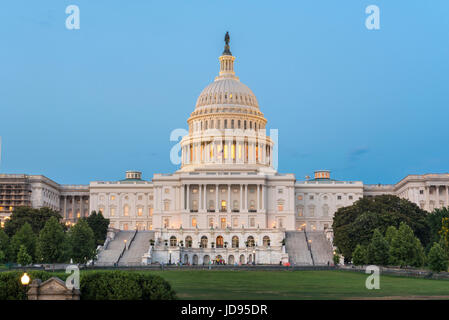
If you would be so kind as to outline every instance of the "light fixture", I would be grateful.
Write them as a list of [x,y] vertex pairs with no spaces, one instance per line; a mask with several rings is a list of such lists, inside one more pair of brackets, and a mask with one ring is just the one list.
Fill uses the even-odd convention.
[[30,280],[30,278],[26,272],[25,272],[21,278],[21,281],[22,285],[26,286],[27,285],[29,284]]

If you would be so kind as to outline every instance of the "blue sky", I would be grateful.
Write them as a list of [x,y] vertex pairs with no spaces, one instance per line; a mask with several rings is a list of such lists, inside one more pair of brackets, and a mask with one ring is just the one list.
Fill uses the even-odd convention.
[[[296,174],[301,179],[319,169],[330,169],[334,178],[344,180],[361,180],[367,183],[395,183],[406,175],[434,172],[449,172],[449,18],[449,1],[382,1],[378,0],[324,1],[214,1],[210,0],[174,1],[87,1],[14,1],[0,2],[0,134],[2,141],[1,173],[43,174],[60,183],[87,183],[93,180],[120,180],[127,169],[140,169],[148,180],[155,173],[170,173],[178,168],[170,162],[169,153],[174,143],[169,141],[170,132],[176,128],[187,128],[186,120],[193,110],[199,92],[216,77],[225,31],[231,32],[231,52],[237,57],[235,69],[241,80],[253,90],[268,121],[267,128],[279,129],[279,172]],[[66,8],[70,3],[80,7],[80,30],[65,29]],[[365,9],[370,3],[380,7],[380,30],[367,30]]]

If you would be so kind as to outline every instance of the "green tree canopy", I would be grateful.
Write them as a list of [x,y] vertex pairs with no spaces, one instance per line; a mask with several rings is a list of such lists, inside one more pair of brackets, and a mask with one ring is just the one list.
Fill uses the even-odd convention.
[[17,256],[17,263],[18,263],[23,266],[26,266],[31,264],[32,262],[32,258],[30,254],[28,254],[27,249],[24,245],[20,245],[20,247]]
[[358,244],[355,249],[352,255],[352,261],[354,265],[365,265],[367,260],[367,251],[366,247],[359,244]]
[[92,211],[91,215],[88,217],[82,219],[85,219],[91,229],[93,230],[95,238],[96,245],[103,245],[106,239],[108,227],[109,227],[110,221],[109,219],[104,218],[101,212]]
[[403,222],[401,222],[400,226],[396,235],[392,240],[390,247],[390,263],[394,265],[405,266],[411,266],[416,264],[419,259],[418,255],[417,240],[414,235],[413,231],[408,225]]
[[364,198],[360,199],[350,206],[338,209],[333,219],[334,243],[342,253],[347,261],[351,260],[352,254],[357,244],[366,245],[370,243],[374,230],[378,229],[383,235],[389,226],[393,226],[398,227],[402,221],[411,227],[415,234],[423,244],[427,245],[430,235],[429,227],[426,218],[427,212],[421,209],[415,204],[407,200],[391,195],[380,195],[370,198]]
[[435,242],[431,248],[428,255],[427,261],[430,268],[433,272],[447,271],[448,267],[448,258],[443,249],[439,244]]
[[10,257],[11,261],[16,261],[17,256],[21,246],[23,245],[25,247],[26,251],[31,257],[33,261],[35,261],[36,243],[37,238],[32,229],[29,223],[25,223],[17,232],[11,239],[10,250]]
[[84,219],[80,219],[69,231],[69,241],[71,250],[70,251],[70,256],[75,263],[85,263],[96,256],[96,246],[94,234],[92,230]]
[[386,239],[382,235],[379,230],[375,228],[373,236],[370,243],[367,248],[367,264],[381,265],[383,266],[388,264],[389,260],[389,245]]
[[386,231],[385,234],[385,239],[389,245],[390,247],[392,242],[392,241],[395,236],[396,236],[398,231],[396,227],[394,226],[389,226]]
[[55,217],[58,221],[62,218],[58,212],[46,207],[38,209],[27,207],[19,207],[15,208],[8,221],[6,221],[4,229],[8,236],[11,237],[26,223],[30,225],[34,233],[37,235],[51,217]]
[[47,222],[44,227],[39,234],[37,242],[37,261],[47,263],[58,263],[66,261],[67,257],[68,249],[66,237],[63,226],[61,225],[55,217],[51,217]]
[[7,234],[6,234],[2,228],[0,228],[0,249],[5,255],[9,248],[9,238]]

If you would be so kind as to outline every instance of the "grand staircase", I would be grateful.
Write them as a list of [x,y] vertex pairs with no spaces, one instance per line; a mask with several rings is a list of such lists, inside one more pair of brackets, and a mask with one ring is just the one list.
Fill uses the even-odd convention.
[[153,239],[154,241],[154,231],[138,231],[128,247],[124,252],[123,256],[119,259],[118,266],[137,266],[142,264],[142,256],[149,251],[150,244],[150,240]]
[[287,231],[286,236],[285,247],[289,257],[290,264],[298,266],[313,265],[313,261],[306,241],[305,232],[299,231]]
[[297,231],[286,231],[285,245],[286,251],[289,256],[289,262],[293,265],[299,266],[316,265],[327,265],[332,263],[333,252],[331,243],[327,239],[324,232],[316,231],[311,232]]
[[115,234],[114,239],[109,242],[106,248],[103,249],[98,253],[97,260],[94,265],[101,266],[114,266],[119,260],[121,255],[124,250],[125,244],[125,239],[127,244],[129,244],[131,240],[134,235],[135,231],[121,231]]

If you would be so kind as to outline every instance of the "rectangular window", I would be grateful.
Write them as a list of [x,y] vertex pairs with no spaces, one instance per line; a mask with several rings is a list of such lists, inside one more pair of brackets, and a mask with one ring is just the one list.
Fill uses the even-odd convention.
[[255,227],[255,218],[254,217],[250,217],[249,219],[249,223],[250,227]]
[[234,217],[233,220],[233,227],[235,228],[239,227],[238,226],[239,221],[237,217]]
[[194,229],[197,225],[197,221],[196,217],[192,217],[191,221],[191,225]]
[[226,222],[226,218],[221,218],[220,223],[221,221],[221,229],[226,229],[227,226]]
[[142,216],[143,212],[143,208],[138,208],[137,214],[139,215],[137,216]]
[[110,216],[113,217],[115,216],[115,208],[111,208],[110,211]]

